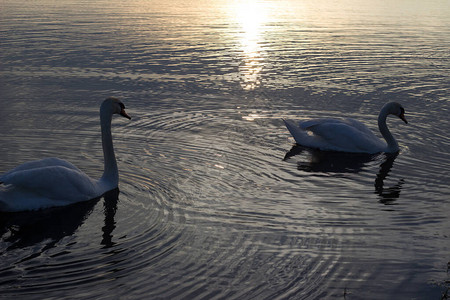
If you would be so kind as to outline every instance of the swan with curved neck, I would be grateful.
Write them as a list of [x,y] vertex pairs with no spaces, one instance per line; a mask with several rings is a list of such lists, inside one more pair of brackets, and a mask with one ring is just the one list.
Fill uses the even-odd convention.
[[103,101],[100,108],[100,116],[102,143],[104,158],[104,171],[102,177],[98,180],[92,179],[69,162],[58,158],[47,158],[22,164],[0,176],[0,211],[17,211],[34,210],[57,206],[61,206],[92,199],[99,197],[118,186],[118,170],[113,145],[111,131],[111,123],[113,114],[118,114],[126,118],[132,119],[126,112],[124,104],[116,98],[110,97]]
[[381,152],[394,153],[399,151],[399,147],[397,142],[387,127],[386,120],[388,115],[393,115],[398,117],[407,124],[407,121],[404,115],[405,111],[403,107],[397,102],[389,102],[384,105],[381,110],[378,117],[378,128],[385,141],[380,140],[373,132],[360,122],[353,119],[317,119],[305,121],[299,123],[291,120],[283,120],[286,126],[294,138],[297,144],[305,147],[328,151],[335,151],[355,153],[367,153],[372,154]]

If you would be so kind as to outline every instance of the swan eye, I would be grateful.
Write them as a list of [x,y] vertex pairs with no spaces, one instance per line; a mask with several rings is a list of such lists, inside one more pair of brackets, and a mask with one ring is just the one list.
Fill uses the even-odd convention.
[[124,104],[120,102],[119,104],[121,108],[121,109],[125,109],[125,105]]

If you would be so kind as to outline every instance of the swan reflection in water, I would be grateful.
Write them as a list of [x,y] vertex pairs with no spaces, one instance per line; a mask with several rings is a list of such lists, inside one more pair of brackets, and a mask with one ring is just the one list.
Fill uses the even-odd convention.
[[118,188],[115,189],[108,192],[104,195],[104,225],[102,228],[102,239],[101,244],[104,245],[104,248],[109,248],[115,245],[115,242],[112,241],[113,236],[113,232],[116,227],[115,216],[117,209],[119,190]]
[[[102,197],[88,201],[77,203],[67,206],[51,208],[38,211],[17,212],[13,213],[5,212],[0,212],[0,233],[1,241],[9,244],[6,251],[32,246],[45,241],[45,244],[41,250],[42,252],[55,246],[64,237],[73,235],[85,222],[92,212],[95,206],[101,198],[104,198],[104,225],[102,228],[102,239],[100,243],[104,248],[108,248],[114,245],[112,232],[115,230],[115,222],[114,218],[117,208],[119,189],[117,188],[105,193]],[[35,256],[40,254],[38,252]]]
[[384,180],[388,175],[393,166],[395,160],[399,153],[392,154],[384,154],[386,159],[381,163],[380,168],[375,180],[375,193],[379,195],[379,202],[387,205],[392,204],[400,197],[400,193],[405,180],[403,178],[398,180],[397,184],[387,188],[384,187]]
[[306,172],[327,173],[359,173],[369,163],[382,157],[382,161],[374,183],[375,188],[375,192],[379,197],[379,202],[388,205],[393,204],[400,196],[401,190],[404,183],[404,179],[399,179],[395,185],[388,187],[384,187],[384,182],[392,168],[398,153],[365,154],[325,151],[316,150],[304,147],[300,145],[296,144],[285,154],[284,161],[289,159],[294,156],[307,152],[311,157],[306,161],[300,161],[296,164],[298,169]]

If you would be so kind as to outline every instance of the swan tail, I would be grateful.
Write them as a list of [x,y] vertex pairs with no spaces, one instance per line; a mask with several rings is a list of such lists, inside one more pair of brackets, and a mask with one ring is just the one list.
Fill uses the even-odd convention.
[[299,124],[295,121],[291,120],[283,119],[285,125],[291,134],[294,138],[297,144],[305,146],[309,146],[311,138],[306,131],[299,127]]

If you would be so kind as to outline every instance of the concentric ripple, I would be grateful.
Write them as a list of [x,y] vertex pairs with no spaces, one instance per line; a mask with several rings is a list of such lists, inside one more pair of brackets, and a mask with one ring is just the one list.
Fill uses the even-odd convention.
[[[122,98],[132,119],[114,118],[112,132],[120,174],[119,189],[84,203],[32,213],[0,214],[0,299],[413,299],[448,297],[450,158],[448,71],[449,25],[448,4],[440,0],[429,3],[358,1],[234,1],[33,1],[3,0],[0,12],[0,173],[28,160],[54,156],[69,160],[95,179],[102,175],[103,162],[98,115],[100,100],[110,95]],[[294,144],[281,118],[352,117],[362,121],[377,133],[376,115],[387,100],[404,104],[408,125],[393,117],[387,121],[401,148],[399,155],[350,155],[309,151]]]
[[[383,254],[387,248],[391,254],[402,250],[397,241],[411,226],[422,228],[414,234],[418,237],[437,233],[424,229],[423,224],[447,222],[427,198],[431,192],[435,200],[445,196],[446,179],[430,178],[426,188],[418,186],[426,173],[439,168],[438,158],[429,156],[420,158],[429,169],[421,169],[414,146],[402,146],[417,134],[415,128],[392,129],[402,145],[400,156],[375,155],[356,159],[340,154],[319,154],[294,147],[287,131],[282,125],[281,117],[333,115],[333,112],[313,113],[309,111],[280,110],[260,111],[236,108],[209,110],[158,110],[151,113],[134,112],[132,122],[114,118],[113,133],[120,174],[120,191],[114,191],[94,201],[37,213],[2,215],[2,266],[0,270],[3,295],[13,297],[18,291],[29,298],[38,298],[42,290],[46,290],[49,299],[56,299],[79,286],[89,291],[90,296],[105,297],[102,291],[94,292],[96,286],[101,286],[116,294],[135,298],[144,297],[188,299],[217,298],[238,299],[259,297],[269,299],[338,297],[352,290],[367,289],[367,283],[387,281],[397,276],[398,288],[408,280],[396,271],[396,266],[408,264],[408,254],[401,259]],[[82,128],[77,126],[77,118],[63,118],[71,129],[55,132],[62,137],[76,131],[74,139],[60,140],[61,148],[82,148],[81,154],[67,159],[81,162],[80,167],[93,176],[100,176],[102,161],[97,117],[89,116]],[[383,263],[366,268],[369,253]],[[430,250],[419,245],[413,254],[426,256]],[[398,210],[398,214],[379,216],[380,212]],[[418,124],[422,132],[441,134]],[[412,198],[420,200],[420,204],[406,203]],[[393,235],[393,239],[385,240],[385,234]],[[369,286],[369,291],[376,292],[376,286]],[[386,220],[380,225],[380,217]],[[412,119],[421,118],[413,114]]]

